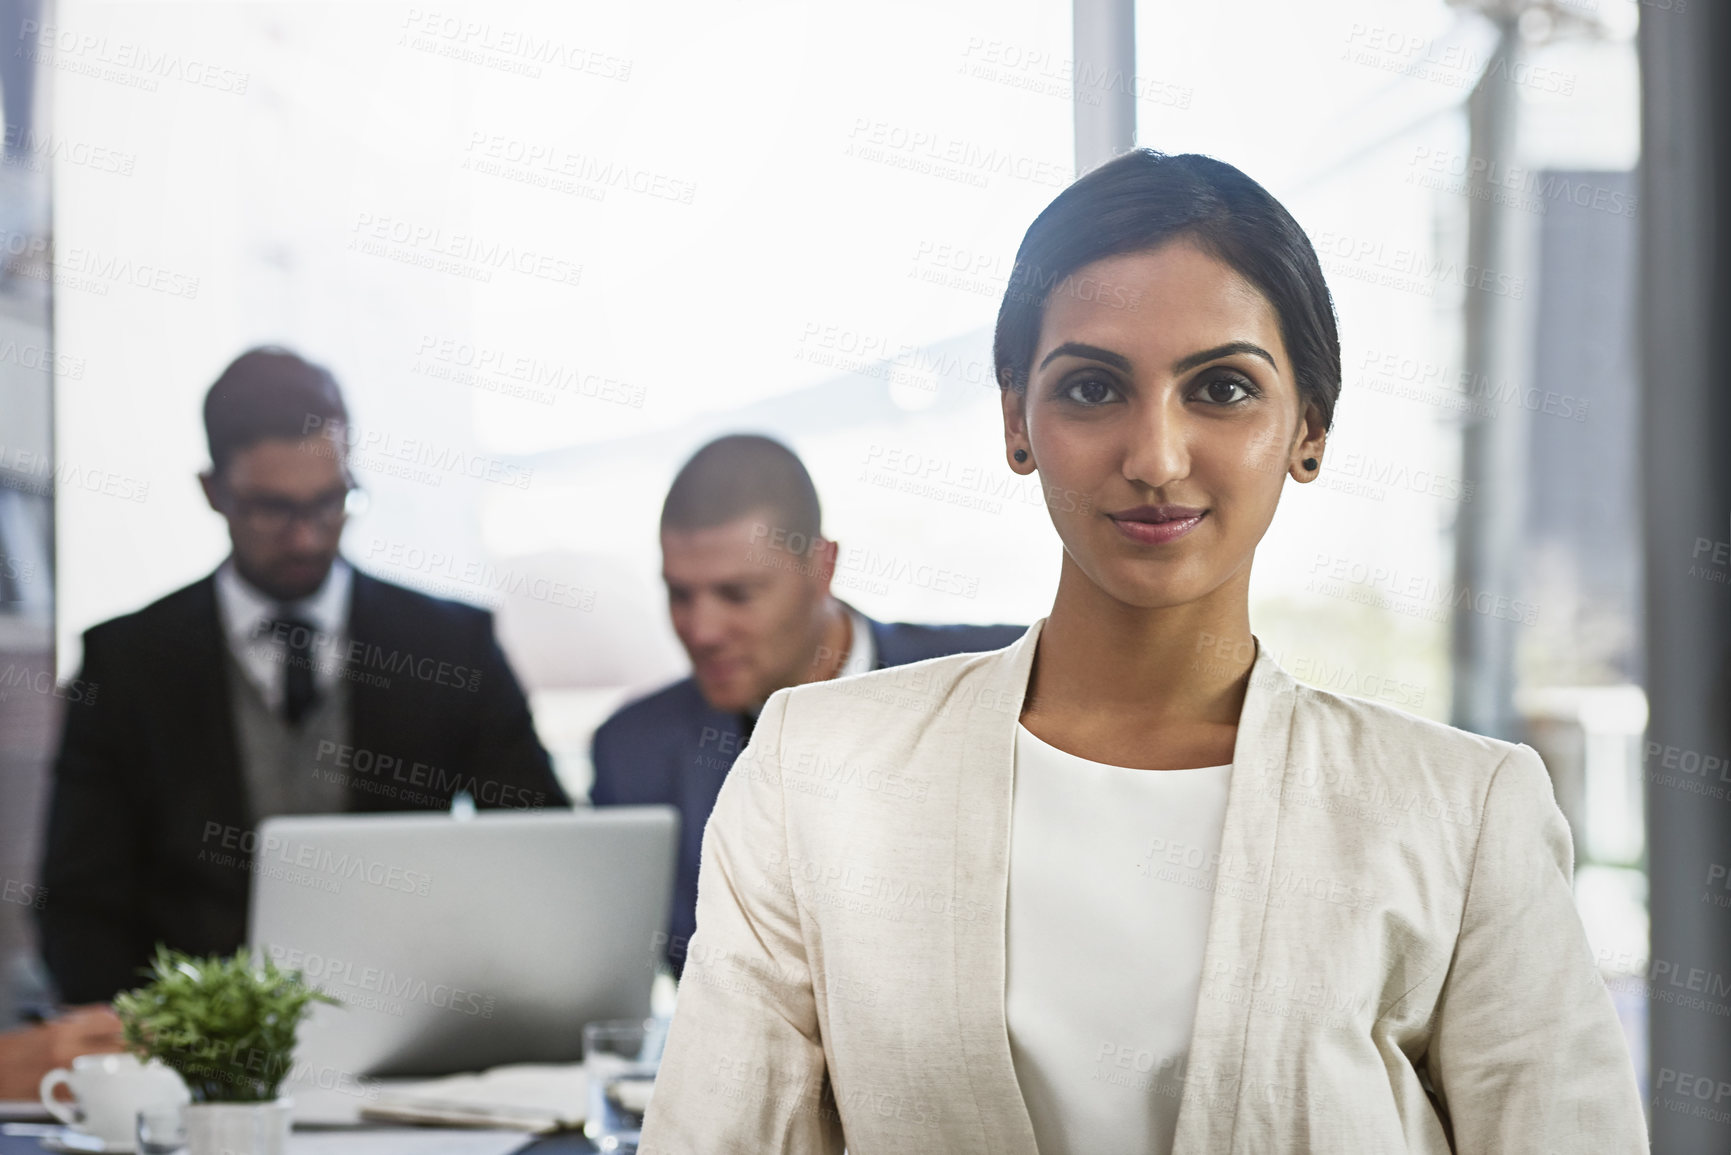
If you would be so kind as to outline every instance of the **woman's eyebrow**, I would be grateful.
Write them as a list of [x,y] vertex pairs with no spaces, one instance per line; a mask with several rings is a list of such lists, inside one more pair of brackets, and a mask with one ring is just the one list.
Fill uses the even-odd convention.
[[[1188,355],[1173,364],[1172,372],[1181,373],[1211,361],[1237,354],[1247,354],[1257,356],[1268,362],[1271,367],[1278,369],[1275,359],[1267,350],[1249,341],[1236,341]],[[1041,360],[1038,368],[1043,369],[1053,360],[1064,355],[1072,355],[1100,361],[1127,373],[1132,369],[1132,362],[1122,355],[1100,347],[1078,342],[1066,342],[1056,347]]]
[[1236,354],[1248,354],[1258,356],[1268,362],[1271,367],[1278,369],[1273,356],[1259,345],[1246,341],[1236,341],[1188,355],[1173,364],[1172,369],[1173,373],[1181,373],[1211,361]]
[[1043,369],[1054,359],[1063,355],[1073,355],[1097,360],[1112,366],[1124,372],[1131,372],[1131,361],[1122,355],[1100,347],[1076,342],[1066,342],[1053,349],[1040,363],[1039,368]]

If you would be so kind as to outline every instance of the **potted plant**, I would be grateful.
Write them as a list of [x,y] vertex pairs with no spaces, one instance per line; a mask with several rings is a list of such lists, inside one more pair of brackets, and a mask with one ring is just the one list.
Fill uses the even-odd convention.
[[257,967],[244,948],[231,957],[196,958],[158,945],[148,985],[119,995],[114,1003],[128,1047],[146,1060],[156,1058],[180,1074],[192,1096],[186,1117],[189,1155],[281,1155],[287,1146],[292,1101],[277,1094],[291,1066],[298,1026],[314,1002],[337,1003],[336,999],[302,983],[300,971],[284,972],[267,958]]

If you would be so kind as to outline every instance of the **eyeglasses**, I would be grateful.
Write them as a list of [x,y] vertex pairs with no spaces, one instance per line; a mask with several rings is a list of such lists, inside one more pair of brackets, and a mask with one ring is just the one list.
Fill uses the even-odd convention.
[[267,536],[285,535],[296,521],[305,521],[316,529],[328,531],[340,528],[348,516],[363,512],[367,503],[365,491],[351,481],[343,488],[303,502],[272,495],[242,495],[229,492],[228,499],[232,513],[252,531]]

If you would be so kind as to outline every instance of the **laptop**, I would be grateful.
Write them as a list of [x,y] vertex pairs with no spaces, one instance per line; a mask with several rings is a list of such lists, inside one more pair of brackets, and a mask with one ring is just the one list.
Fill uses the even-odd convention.
[[258,828],[248,938],[253,950],[341,1001],[341,1006],[315,1004],[300,1029],[290,1083],[338,1091],[368,1076],[427,1076],[479,1070],[504,1063],[575,1061],[581,1057],[581,1028],[590,1020],[646,1018],[668,918],[679,819],[672,806],[648,806],[554,811],[308,816],[269,818]]

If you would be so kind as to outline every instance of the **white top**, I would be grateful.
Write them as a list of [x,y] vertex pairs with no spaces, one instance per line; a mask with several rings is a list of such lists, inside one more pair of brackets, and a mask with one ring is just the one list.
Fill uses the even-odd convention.
[[876,662],[875,648],[868,621],[860,612],[850,607],[844,607],[850,619],[850,648],[837,677],[847,677],[872,671]]
[[1049,745],[1018,724],[1016,736],[1007,911],[1006,1017],[1014,1066],[1042,1155],[1170,1155],[1198,993],[1231,765],[1155,772],[1091,762]]
[[345,652],[352,570],[339,555],[321,586],[308,597],[289,603],[279,603],[251,585],[237,573],[231,557],[215,573],[216,596],[225,638],[238,664],[273,713],[280,711],[285,698],[288,642],[267,627],[270,621],[290,616],[306,620],[314,629],[311,659],[315,685],[321,693],[329,690],[338,676],[341,655]]

